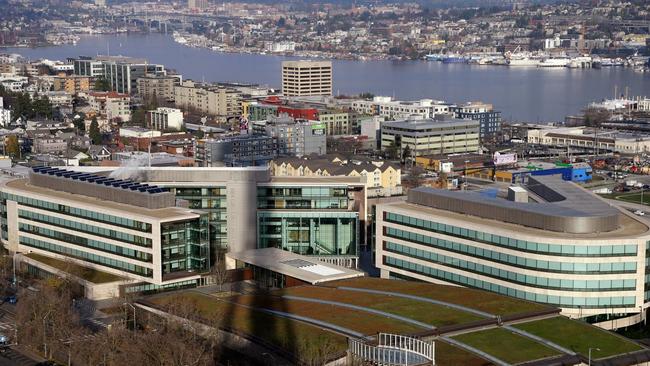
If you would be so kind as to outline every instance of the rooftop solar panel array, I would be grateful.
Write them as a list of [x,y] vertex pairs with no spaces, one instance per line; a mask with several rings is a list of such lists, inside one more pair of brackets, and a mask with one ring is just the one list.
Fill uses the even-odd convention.
[[88,183],[92,183],[105,186],[151,194],[154,194],[168,192],[168,189],[140,183],[130,180],[117,179],[94,174],[71,171],[54,167],[34,167],[32,172],[45,175],[55,176]]

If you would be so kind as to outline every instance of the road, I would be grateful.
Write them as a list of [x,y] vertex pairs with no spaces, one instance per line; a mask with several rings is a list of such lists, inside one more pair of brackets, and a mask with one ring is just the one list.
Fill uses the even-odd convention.
[[0,353],[0,366],[33,366],[38,364],[38,361],[34,360],[23,354],[14,349],[7,349],[4,353]]
[[[0,353],[0,366],[30,366],[37,365],[40,361],[20,352],[20,350],[12,348],[4,349],[4,352]],[[9,337],[13,340],[15,331],[15,323],[14,306],[9,304],[3,304],[0,308],[0,334]]]

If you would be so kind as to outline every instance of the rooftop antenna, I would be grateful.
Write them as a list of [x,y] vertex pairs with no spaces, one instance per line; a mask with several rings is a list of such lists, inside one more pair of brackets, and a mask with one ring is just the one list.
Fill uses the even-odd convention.
[[107,40],[107,56],[110,56],[110,44]]

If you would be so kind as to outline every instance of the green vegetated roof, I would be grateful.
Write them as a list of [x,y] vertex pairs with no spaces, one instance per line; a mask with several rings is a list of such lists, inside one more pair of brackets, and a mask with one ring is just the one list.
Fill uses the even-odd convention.
[[366,277],[356,279],[337,281],[325,284],[332,287],[350,287],[388,291],[418,296],[451,303],[496,315],[504,316],[551,309],[551,307],[537,303],[531,302],[489,292],[455,286],[442,285],[420,282],[400,281]]
[[73,275],[89,282],[100,284],[125,280],[122,277],[109,273],[79,265],[70,261],[65,261],[57,259],[34,253],[25,254],[26,257],[42,263],[49,266]]
[[[616,334],[579,321],[569,319],[565,317],[556,317],[554,318],[534,321],[515,325],[518,328],[551,341],[575,352],[587,356],[589,348],[593,348],[591,356],[597,359],[640,350],[643,348],[634,342]],[[598,347],[599,351],[595,350]]]
[[517,334],[503,328],[494,328],[491,329],[462,334],[452,338],[487,353],[501,360],[512,364],[535,360],[560,355],[559,351],[553,349],[526,337]]
[[[428,330],[412,322],[400,320],[401,317],[435,327],[460,326],[489,318],[457,308],[389,294],[367,293],[337,288],[343,286],[384,291],[400,294],[406,294],[464,306],[490,314],[526,316],[528,312],[534,321],[519,323],[516,327],[580,354],[586,354],[589,347],[599,347],[601,351],[593,357],[601,358],[643,349],[636,343],[595,327],[560,316],[537,320],[536,312],[552,309],[548,306],[520,300],[483,291],[443,285],[369,278],[330,282],[325,286],[300,286],[258,294],[240,295],[223,298],[190,291],[154,295],[150,301],[163,306],[183,298],[196,303],[201,317],[208,319],[216,317],[223,319],[221,325],[258,337],[289,352],[300,354],[306,344],[323,342],[333,354],[347,350],[346,337],[339,331],[323,326],[315,326],[303,321],[286,318],[263,311],[268,310],[287,313],[316,320],[359,333],[372,336],[380,332],[404,334],[420,333]],[[478,326],[451,338],[508,363],[518,363],[559,356],[561,352],[535,340],[501,327],[487,329]],[[440,339],[436,341],[436,365],[488,365],[489,361],[476,354]],[[382,315],[372,311],[380,311],[390,316]],[[312,300],[320,300],[326,303],[317,303]],[[359,307],[353,309],[346,305]]]

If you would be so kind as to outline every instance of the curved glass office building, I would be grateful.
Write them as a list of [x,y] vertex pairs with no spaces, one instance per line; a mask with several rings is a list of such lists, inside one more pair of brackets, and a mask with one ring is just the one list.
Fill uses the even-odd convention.
[[532,301],[558,306],[569,316],[603,324],[613,319],[626,319],[613,323],[610,328],[642,321],[650,296],[647,290],[646,259],[650,236],[649,228],[643,220],[612,206],[574,184],[552,176],[530,178],[525,186],[510,188],[509,199],[489,197],[476,192],[455,192],[426,188],[412,189],[406,202],[377,205],[376,264],[381,270],[382,277],[404,278],[478,288]]

